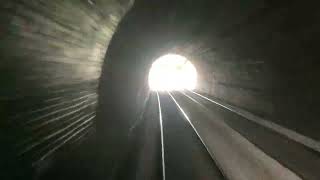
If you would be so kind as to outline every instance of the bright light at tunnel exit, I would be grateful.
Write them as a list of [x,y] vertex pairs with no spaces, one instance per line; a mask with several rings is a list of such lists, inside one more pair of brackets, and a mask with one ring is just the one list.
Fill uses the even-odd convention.
[[167,54],[159,58],[153,63],[151,68],[149,74],[148,80],[150,89],[154,91],[164,91],[187,90],[191,90],[195,89],[197,81],[197,72],[193,64],[189,61],[188,61],[186,57],[180,55],[174,54]]

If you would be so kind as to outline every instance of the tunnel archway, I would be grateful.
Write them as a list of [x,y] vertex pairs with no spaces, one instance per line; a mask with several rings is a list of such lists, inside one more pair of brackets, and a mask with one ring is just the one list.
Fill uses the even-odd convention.
[[[0,164],[4,168],[5,179],[28,177],[33,179],[49,169],[58,177],[74,177],[70,167],[78,167],[85,180],[89,176],[93,179],[112,177],[127,179],[120,175],[124,170],[130,178],[137,174],[142,175],[142,166],[147,166],[138,157],[143,157],[139,148],[141,137],[147,136],[150,131],[143,129],[144,117],[148,115],[152,120],[157,112],[149,114],[148,107],[154,107],[150,99],[154,98],[148,87],[148,71],[156,57],[168,53],[182,54],[191,59],[198,72],[198,85],[195,92],[232,110],[238,109],[237,114],[222,114],[221,119],[225,120],[242,135],[255,143],[256,137],[264,137],[263,141],[258,141],[256,145],[293,172],[306,179],[317,179],[319,161],[317,149],[320,137],[318,116],[319,82],[315,77],[319,77],[318,64],[319,19],[316,0],[311,2],[259,0],[232,1],[202,0],[197,2],[188,0],[137,0],[131,10],[124,16],[133,2],[124,0],[106,1],[101,0],[89,1],[36,1],[15,0],[1,4],[2,11],[0,33],[1,63],[0,114],[1,124],[0,140],[4,148],[0,150],[4,160]],[[239,119],[238,115],[247,117],[248,113],[253,120],[262,119],[265,126],[259,127]],[[94,170],[80,165],[92,163],[92,159],[96,160]],[[248,126],[258,131],[243,131],[242,127]],[[265,124],[271,127],[273,134],[269,136],[263,133],[270,130]],[[88,158],[84,158],[86,163],[78,163],[89,152]],[[282,145],[290,141],[290,149]],[[69,154],[78,154],[71,160]],[[286,136],[297,137],[294,141]],[[288,131],[281,135],[283,128]],[[72,148],[78,153],[70,153]],[[278,152],[273,149],[277,144]],[[93,170],[89,174],[86,169]],[[68,164],[63,162],[77,162]]]

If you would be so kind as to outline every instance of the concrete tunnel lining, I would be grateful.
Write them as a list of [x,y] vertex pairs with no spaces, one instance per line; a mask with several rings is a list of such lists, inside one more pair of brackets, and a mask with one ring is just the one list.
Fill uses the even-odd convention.
[[[102,159],[109,159],[104,170],[108,171],[114,166],[113,162],[121,162],[130,149],[127,135],[130,128],[141,115],[149,96],[147,81],[147,72],[154,58],[169,52],[189,56],[199,72],[199,87],[197,91],[217,98],[317,140],[320,138],[317,112],[319,96],[317,95],[320,85],[315,77],[319,76],[316,60],[319,56],[317,52],[317,42],[319,38],[316,5],[315,0],[302,4],[297,1],[287,1],[279,2],[270,0],[248,1],[200,1],[196,3],[192,1],[152,1],[136,0],[134,7],[119,21],[132,4],[132,1],[89,1],[51,2],[15,0],[1,5],[1,47],[1,87],[1,142],[7,146],[0,153],[6,156],[10,166],[3,164],[8,169],[8,176],[12,175],[15,170],[30,177],[37,173],[37,168],[30,166],[49,151],[48,147],[56,147],[66,139],[67,130],[33,149],[21,158],[16,158],[17,154],[62,128],[66,124],[73,123],[77,117],[91,118],[87,115],[97,114],[97,118],[91,122],[90,137],[95,135],[99,143],[99,151],[109,150]],[[40,167],[55,161],[55,153],[35,167]],[[78,123],[78,130],[85,126]]]

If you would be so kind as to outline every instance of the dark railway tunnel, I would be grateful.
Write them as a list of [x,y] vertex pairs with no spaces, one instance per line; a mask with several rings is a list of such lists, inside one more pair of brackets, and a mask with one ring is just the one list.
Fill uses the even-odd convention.
[[[319,13],[316,1],[232,0],[202,0],[198,1],[186,0],[100,0],[42,1],[13,0],[1,2],[0,21],[0,105],[1,179],[200,179],[319,179],[320,155],[320,125],[318,116],[320,83],[318,43],[320,39]],[[198,82],[195,91],[151,92],[148,85],[148,73],[153,62],[159,57],[169,53],[179,54],[186,57],[197,68]],[[159,113],[162,120],[164,125],[159,124]]]

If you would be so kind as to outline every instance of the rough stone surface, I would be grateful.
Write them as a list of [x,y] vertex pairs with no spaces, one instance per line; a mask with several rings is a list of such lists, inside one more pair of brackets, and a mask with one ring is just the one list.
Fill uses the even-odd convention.
[[[269,0],[221,1],[164,1],[145,1],[141,0],[136,2],[135,8],[124,20],[114,39],[114,42],[110,48],[110,56],[112,67],[106,76],[102,77],[102,82],[112,73],[114,80],[108,79],[116,84],[116,81],[128,81],[126,85],[115,85],[112,96],[118,104],[119,108],[126,106],[135,114],[139,112],[139,106],[129,103],[142,96],[146,97],[147,88],[146,77],[151,63],[159,56],[169,52],[183,55],[189,58],[197,68],[199,75],[198,91],[209,94],[234,105],[245,109],[312,138],[319,140],[320,136],[317,112],[319,96],[317,95],[320,85],[316,79],[319,75],[317,59],[319,56],[317,52],[317,43],[319,39],[319,12],[315,9],[317,1],[310,1],[302,4],[297,1],[273,1]],[[125,73],[115,70],[116,68],[123,70]],[[132,116],[130,112],[123,116]],[[130,127],[131,121],[125,126]]]
[[17,178],[27,179],[37,173],[35,167],[51,158],[53,154],[63,146],[83,139],[94,132],[95,109],[97,102],[97,88],[104,56],[110,40],[121,18],[131,5],[131,1],[77,0],[66,1],[62,0],[45,1],[41,0],[13,0],[0,3],[0,80],[1,84],[0,93],[0,112],[1,172],[0,179]]
[[[149,93],[147,78],[148,72],[153,60],[166,53],[176,53],[186,56],[197,68],[199,75],[197,91],[207,94],[233,105],[244,109],[316,140],[320,140],[318,115],[320,83],[318,79],[320,75],[318,59],[318,47],[320,27],[317,1],[304,2],[293,0],[276,1],[272,0],[137,0],[133,8],[120,22],[121,18],[132,4],[132,0],[54,0],[50,1],[36,0],[12,0],[0,4],[0,129],[1,155],[2,176],[22,178],[33,177],[56,160],[54,153],[62,147],[67,153],[62,155],[61,159],[65,160],[70,153],[67,147],[75,147],[76,141],[97,133],[97,143],[90,142],[84,149],[98,149],[100,157],[98,170],[104,179],[118,177],[130,155],[134,139],[129,134],[139,121],[145,109]],[[77,152],[82,155],[87,153]]]

